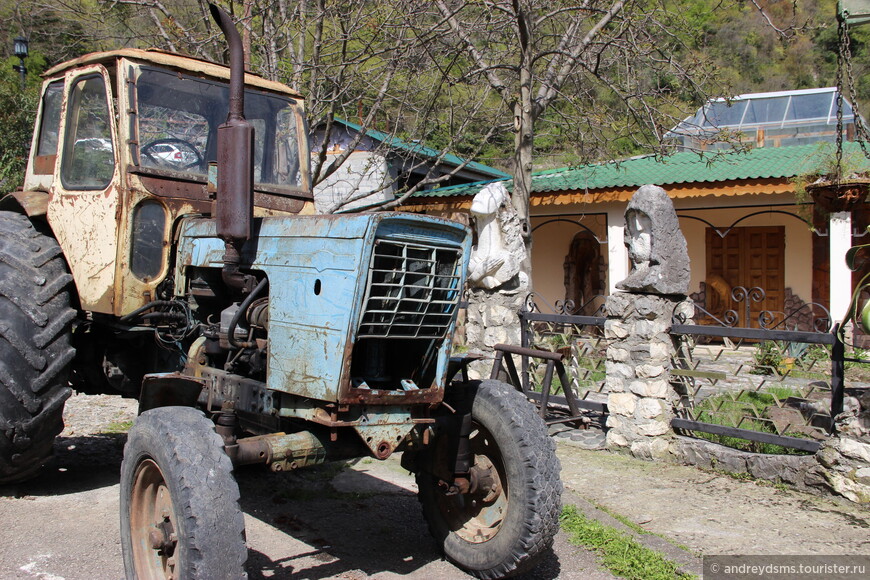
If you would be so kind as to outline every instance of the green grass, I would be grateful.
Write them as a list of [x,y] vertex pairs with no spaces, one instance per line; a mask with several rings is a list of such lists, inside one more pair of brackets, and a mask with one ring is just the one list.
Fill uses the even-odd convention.
[[133,420],[127,420],[123,421],[114,421],[110,423],[110,424],[103,428],[102,432],[106,434],[111,434],[126,433],[132,428],[133,424]]
[[687,580],[696,578],[695,576],[677,571],[678,565],[661,554],[644,546],[628,535],[587,517],[578,511],[576,506],[570,505],[564,508],[561,517],[561,527],[567,533],[572,544],[593,550],[600,556],[604,566],[613,574],[630,580]]
[[[776,400],[781,402],[790,397],[801,397],[799,393],[787,387],[771,386],[765,392],[743,391],[735,398],[730,394],[726,393],[708,398],[695,407],[693,415],[697,421],[767,433],[776,433],[773,423],[765,418],[765,408],[776,406]],[[754,453],[775,454],[806,454],[806,452],[774,444],[759,442],[723,435],[695,432],[697,437],[737,449]],[[803,433],[788,433],[783,434],[794,437],[808,438]]]

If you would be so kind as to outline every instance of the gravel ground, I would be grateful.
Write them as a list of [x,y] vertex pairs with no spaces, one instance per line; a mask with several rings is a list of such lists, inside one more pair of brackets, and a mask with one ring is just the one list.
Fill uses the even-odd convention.
[[[767,554],[870,554],[870,512],[847,503],[686,467],[640,461],[599,451],[587,451],[568,438],[558,438],[565,501],[609,525],[629,531],[614,514],[648,532],[634,537],[679,562],[685,571],[700,574],[702,555]],[[367,459],[278,475],[259,468],[242,468],[237,474],[246,519],[249,553],[247,570],[250,578],[451,580],[470,577],[439,558],[420,514],[413,478],[392,458],[384,462]],[[118,524],[118,476],[125,436],[122,432],[135,417],[136,402],[115,397],[78,395],[69,400],[65,415],[67,426],[55,444],[55,456],[34,482],[0,489],[0,578],[59,580],[115,580],[123,577]],[[602,570],[595,555],[570,545],[561,532],[543,564],[526,578],[538,580],[612,579]]]
[[[439,557],[420,513],[413,477],[400,468],[397,457],[383,462],[367,459],[346,464],[335,464],[279,475],[257,467],[241,468],[236,475],[240,486],[249,550],[247,570],[250,578],[327,579],[377,579],[450,580],[470,577]],[[127,428],[136,415],[137,402],[116,397],[76,395],[69,400],[65,411],[66,428],[55,443],[55,456],[36,480],[17,486],[0,487],[0,563],[0,579],[83,580],[123,578],[119,530],[119,473],[125,434],[110,432]],[[553,550],[528,579],[605,580],[613,576],[599,570],[597,557],[570,545],[560,533]]]

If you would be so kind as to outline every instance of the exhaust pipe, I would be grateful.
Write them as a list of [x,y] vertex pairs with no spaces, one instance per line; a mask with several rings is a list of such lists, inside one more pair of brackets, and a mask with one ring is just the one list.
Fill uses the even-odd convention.
[[244,52],[241,38],[229,15],[214,4],[209,4],[210,12],[229,43],[230,59],[229,111],[226,122],[218,127],[217,138],[217,192],[215,209],[218,236],[226,243],[222,276],[225,284],[238,293],[250,292],[255,282],[254,277],[239,273],[241,246],[252,237],[254,163],[254,127],[244,118]]

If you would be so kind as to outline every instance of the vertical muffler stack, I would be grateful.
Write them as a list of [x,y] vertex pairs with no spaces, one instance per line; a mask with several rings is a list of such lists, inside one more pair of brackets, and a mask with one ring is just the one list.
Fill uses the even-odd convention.
[[224,259],[223,280],[235,292],[249,292],[253,284],[253,277],[242,275],[239,271],[241,246],[252,237],[253,199],[253,185],[254,127],[244,118],[244,56],[242,40],[229,15],[217,6],[209,4],[212,16],[228,41],[230,54],[229,112],[226,122],[219,126],[217,136],[217,193],[215,210],[218,236],[226,243]]

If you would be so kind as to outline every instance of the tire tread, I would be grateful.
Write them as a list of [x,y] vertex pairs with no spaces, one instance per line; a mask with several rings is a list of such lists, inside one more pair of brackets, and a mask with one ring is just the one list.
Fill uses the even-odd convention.
[[0,336],[0,459],[0,484],[20,481],[34,474],[51,453],[53,440],[63,427],[62,413],[64,403],[71,393],[67,378],[75,352],[71,343],[71,323],[77,314],[70,306],[70,285],[72,281],[60,248],[53,238],[37,230],[25,215],[0,210]]
[[[498,564],[485,569],[473,569],[465,565],[466,553],[450,553],[457,545],[469,550],[486,550],[486,543],[477,545],[440,539],[446,557],[472,575],[485,580],[510,577],[527,571],[538,563],[538,558],[549,549],[559,528],[562,485],[559,475],[561,467],[555,452],[556,446],[534,406],[524,396],[511,386],[497,381],[486,380],[478,383],[473,410],[473,417],[479,405],[487,406],[507,427],[517,444],[525,478],[521,483],[526,493],[519,530],[507,530],[503,527],[498,533],[515,534],[511,549]],[[417,471],[417,481],[420,491],[418,495],[431,533],[437,539],[444,535],[444,523],[434,511],[438,508],[423,488],[431,485],[431,475],[422,470]]]

